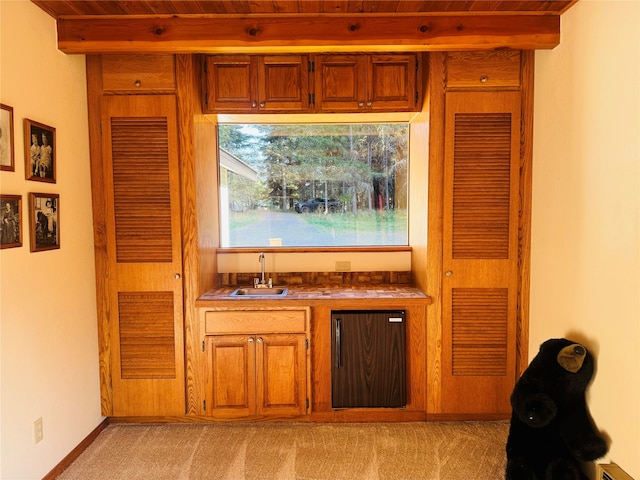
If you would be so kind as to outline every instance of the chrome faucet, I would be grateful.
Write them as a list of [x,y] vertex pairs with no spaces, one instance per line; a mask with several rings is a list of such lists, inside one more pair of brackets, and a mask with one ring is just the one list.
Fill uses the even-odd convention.
[[268,283],[265,279],[265,256],[262,251],[259,255],[259,261],[261,265],[261,271],[260,278],[254,278],[254,288],[272,288],[272,279],[270,278],[268,279]]

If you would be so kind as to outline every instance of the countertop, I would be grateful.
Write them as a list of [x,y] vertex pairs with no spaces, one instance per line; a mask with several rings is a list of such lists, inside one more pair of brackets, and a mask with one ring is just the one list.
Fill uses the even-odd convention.
[[[288,290],[288,294],[283,297],[257,297],[228,296],[239,286],[224,286],[210,291],[199,297],[196,303],[196,307],[206,307],[265,306],[273,307],[282,306],[311,306],[315,304],[337,303],[366,308],[376,308],[392,304],[431,304],[431,298],[419,289],[405,284],[368,284],[366,285],[284,285]],[[377,300],[371,303],[367,300]]]

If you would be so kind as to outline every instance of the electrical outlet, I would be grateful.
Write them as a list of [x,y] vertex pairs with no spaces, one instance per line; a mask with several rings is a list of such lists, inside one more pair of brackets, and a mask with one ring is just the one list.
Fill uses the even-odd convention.
[[34,443],[36,444],[43,440],[43,428],[42,417],[41,417],[34,421],[33,425]]
[[335,271],[350,271],[351,269],[351,262],[349,261],[336,261],[335,264]]

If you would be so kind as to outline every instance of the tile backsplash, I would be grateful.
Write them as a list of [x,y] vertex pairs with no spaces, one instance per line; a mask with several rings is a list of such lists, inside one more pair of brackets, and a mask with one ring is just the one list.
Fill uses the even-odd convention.
[[[274,272],[267,275],[267,278],[272,278],[274,285],[352,285],[350,284],[367,285],[398,284],[407,285],[411,285],[411,271],[375,271],[373,272]],[[245,273],[218,273],[219,285],[224,286],[247,285],[252,285],[255,277],[259,276],[259,274]]]

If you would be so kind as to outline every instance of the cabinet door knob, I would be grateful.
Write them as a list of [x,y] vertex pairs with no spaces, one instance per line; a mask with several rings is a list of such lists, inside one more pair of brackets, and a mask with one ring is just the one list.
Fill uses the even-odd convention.
[[258,337],[257,342],[259,343],[263,343],[263,341],[262,337]]
[[264,108],[265,106],[265,102],[261,102],[260,105],[261,108]]
[[174,279],[179,280],[181,277],[182,276],[178,273],[177,273],[175,274],[174,275]]
[[141,82],[140,80],[136,80],[135,79],[134,84],[136,87],[140,87],[141,86]]
[[450,271],[446,271],[445,274],[446,277],[451,277],[453,274],[453,272],[449,270]]
[[372,106],[372,102],[370,101],[368,102],[367,103],[367,107],[371,107]]
[[257,102],[253,101],[251,105],[252,108],[256,108],[257,106]]
[[253,343],[254,339],[253,337],[249,337],[248,339],[248,343]]
[[484,75],[486,76],[481,76],[480,78],[480,82],[482,83],[486,83],[488,80],[488,76]]
[[364,102],[359,102],[358,105],[359,107],[363,107],[364,106]]

